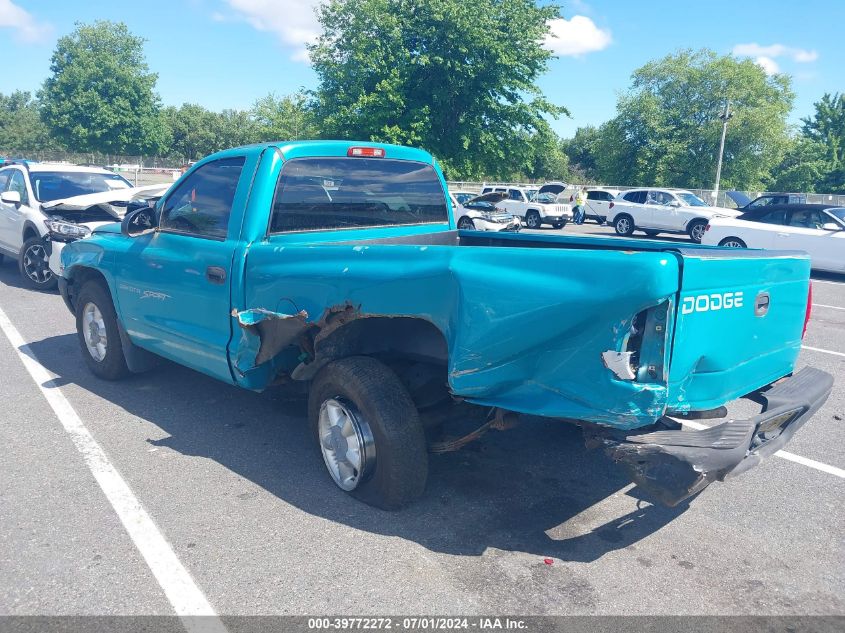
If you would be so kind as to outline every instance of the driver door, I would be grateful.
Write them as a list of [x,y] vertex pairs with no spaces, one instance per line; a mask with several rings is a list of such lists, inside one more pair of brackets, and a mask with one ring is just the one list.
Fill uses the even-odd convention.
[[233,381],[228,361],[227,349],[231,334],[231,282],[230,275],[234,253],[238,245],[241,213],[248,195],[249,178],[243,177],[245,157],[229,157],[205,163],[190,174],[160,203],[159,227],[155,232],[134,238],[127,250],[116,257],[116,292],[125,327],[131,338],[155,353],[225,381]]
[[675,230],[682,230],[683,228],[678,219],[678,208],[670,206],[671,202],[675,200],[673,196],[667,192],[661,191],[648,191],[647,203],[651,216],[651,227],[658,229]]

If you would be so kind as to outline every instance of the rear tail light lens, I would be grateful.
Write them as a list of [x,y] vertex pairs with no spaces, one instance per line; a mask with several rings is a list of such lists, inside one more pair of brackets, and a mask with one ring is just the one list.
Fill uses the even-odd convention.
[[803,329],[802,334],[802,341],[806,334],[807,328],[811,318],[812,306],[812,282],[810,282],[809,286],[807,303],[805,316]]
[[614,206],[614,202],[610,202],[609,207],[611,210]]
[[385,151],[383,148],[369,147],[349,147],[347,154],[348,157],[360,157],[381,158],[385,158]]
[[709,231],[711,227],[708,222],[705,228],[705,232]]

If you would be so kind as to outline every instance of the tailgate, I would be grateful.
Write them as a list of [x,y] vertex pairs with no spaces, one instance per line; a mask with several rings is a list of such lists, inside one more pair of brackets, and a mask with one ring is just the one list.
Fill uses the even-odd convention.
[[716,408],[766,385],[792,372],[800,350],[808,299],[810,266],[809,256],[801,252],[683,248],[676,251],[681,259],[681,281],[669,378],[668,408],[681,411]]

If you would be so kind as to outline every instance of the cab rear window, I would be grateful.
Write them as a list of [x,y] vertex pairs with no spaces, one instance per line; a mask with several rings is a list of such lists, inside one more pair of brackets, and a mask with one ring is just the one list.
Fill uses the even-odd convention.
[[270,233],[440,223],[448,223],[449,219],[446,196],[438,176],[432,166],[419,162],[373,158],[303,158],[290,160],[282,167],[274,198],[270,228]]

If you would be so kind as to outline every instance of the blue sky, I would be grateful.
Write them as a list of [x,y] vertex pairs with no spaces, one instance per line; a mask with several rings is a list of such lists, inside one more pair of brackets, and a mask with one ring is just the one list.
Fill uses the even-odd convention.
[[[552,26],[561,36],[551,45],[559,54],[538,84],[551,100],[569,108],[573,117],[552,122],[557,132],[569,137],[579,125],[600,124],[614,115],[617,94],[629,86],[631,72],[648,61],[683,48],[711,48],[722,54],[734,52],[754,58],[766,69],[791,74],[796,95],[792,123],[812,112],[812,104],[826,92],[845,92],[845,38],[840,37],[845,18],[845,3],[838,0],[598,0],[561,2],[563,19]],[[144,2],[41,0],[0,0],[0,32],[3,38],[5,69],[2,93],[19,89],[36,91],[49,73],[49,60],[58,37],[72,31],[74,22],[104,19],[125,21],[133,32],[147,39],[146,54],[150,68],[159,74],[157,89],[165,105],[195,102],[214,110],[250,107],[256,99],[271,92],[281,95],[317,85],[304,53],[304,44],[318,33],[312,7],[320,0],[148,0]]]

